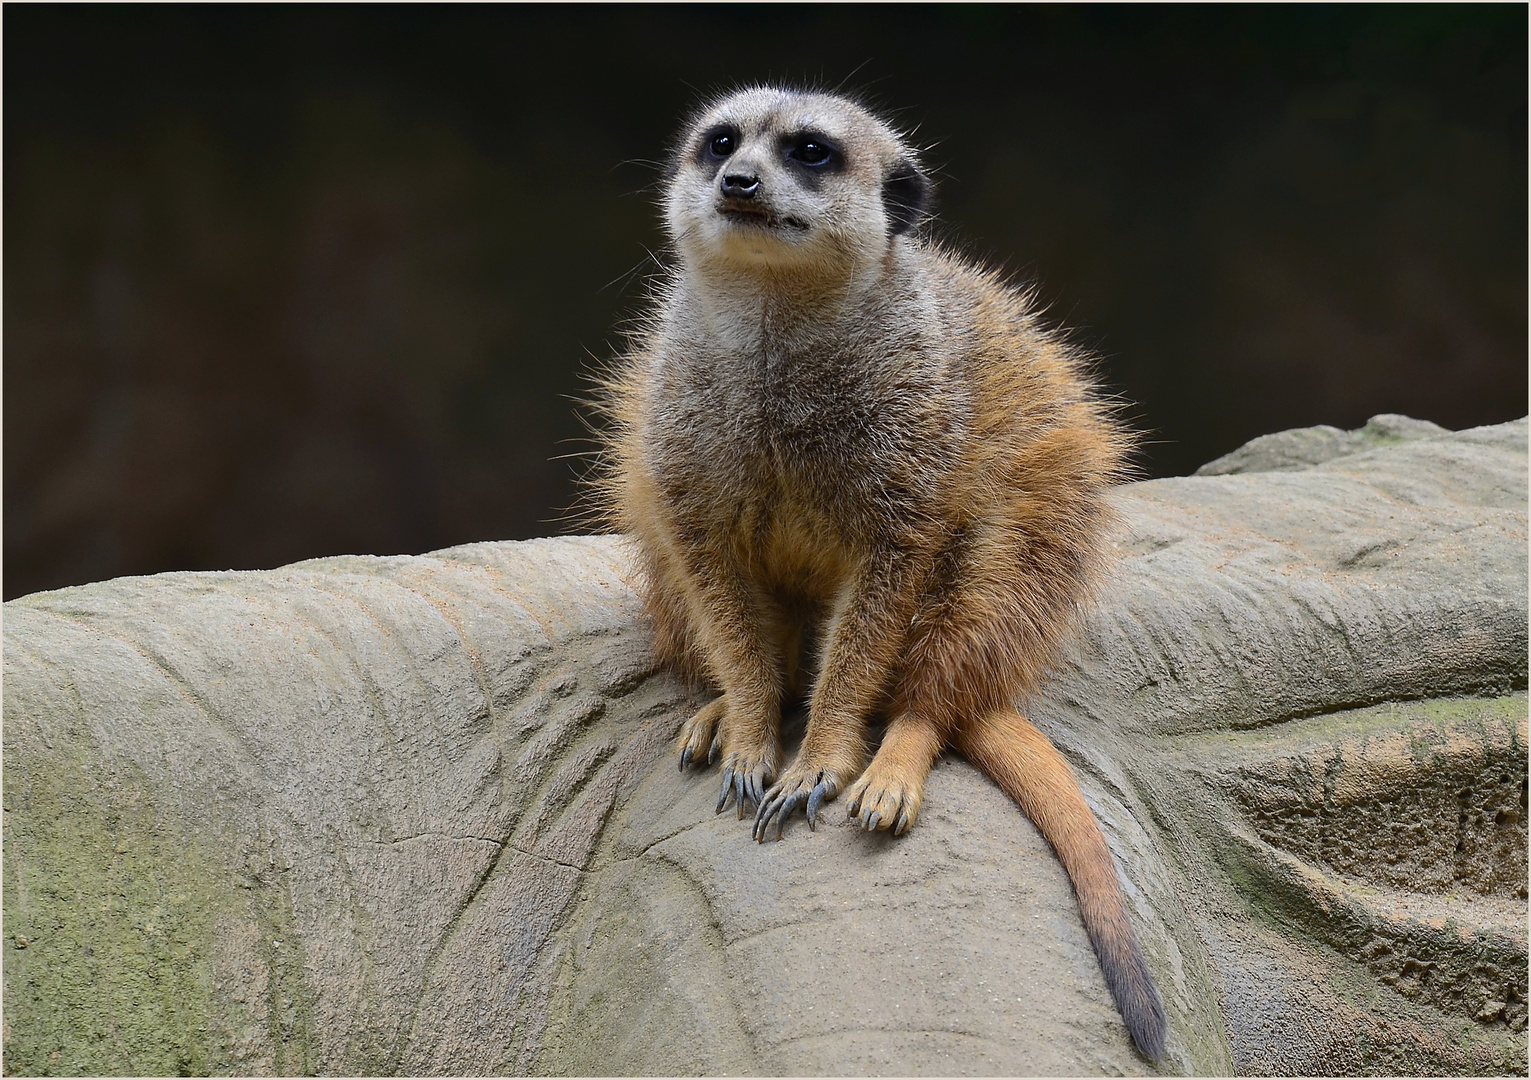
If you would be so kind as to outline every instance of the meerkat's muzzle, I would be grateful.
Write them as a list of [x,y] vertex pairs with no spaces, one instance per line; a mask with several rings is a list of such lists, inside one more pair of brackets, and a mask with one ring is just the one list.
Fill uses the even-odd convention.
[[756,203],[724,197],[717,202],[717,212],[724,217],[736,218],[760,224],[770,224],[773,216],[767,207]]
[[731,173],[723,176],[721,183],[722,194],[728,199],[753,199],[761,187],[759,176],[736,173]]
[[774,227],[777,223],[775,216],[759,197],[762,190],[762,183],[758,174],[735,171],[722,176],[718,189],[717,212],[724,217],[757,226]]

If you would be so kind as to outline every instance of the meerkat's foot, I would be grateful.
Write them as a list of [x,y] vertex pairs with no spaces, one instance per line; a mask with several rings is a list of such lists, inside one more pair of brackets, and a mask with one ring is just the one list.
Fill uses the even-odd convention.
[[710,765],[715,761],[720,751],[722,742],[721,721],[726,711],[727,697],[723,695],[718,697],[700,710],[683,725],[680,734],[680,750],[679,768],[682,772],[694,760],[700,759],[705,746],[706,762]]
[[785,822],[799,807],[803,807],[811,830],[815,827],[818,812],[823,802],[833,799],[841,789],[843,782],[841,769],[802,761],[801,755],[784,773],[779,781],[766,793],[763,801],[759,803],[752,835],[757,842],[763,841],[774,818],[775,822],[775,838],[781,840]]
[[891,828],[895,836],[904,834],[915,822],[922,804],[924,783],[941,748],[941,740],[935,728],[927,722],[905,715],[889,723],[881,746],[871,764],[847,791],[847,810],[850,817],[859,818],[863,828],[869,831]]
[[923,777],[899,775],[897,771],[882,768],[875,762],[847,791],[847,813],[852,818],[859,818],[862,827],[869,831],[891,828],[895,836],[904,834],[916,821],[923,799]]

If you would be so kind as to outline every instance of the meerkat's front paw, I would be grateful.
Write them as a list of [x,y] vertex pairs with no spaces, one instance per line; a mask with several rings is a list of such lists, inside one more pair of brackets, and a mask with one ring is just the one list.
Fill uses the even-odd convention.
[[894,836],[901,835],[915,823],[922,803],[923,793],[923,778],[914,778],[880,766],[875,762],[847,791],[847,813],[852,818],[859,818],[862,827],[869,831],[892,828]]
[[[746,797],[758,806],[767,787],[775,777],[781,755],[778,739],[769,725],[743,725],[728,718],[728,699],[726,693],[706,705],[682,726],[679,740],[680,750],[679,767],[683,772],[691,763],[701,761],[705,746],[706,763],[710,765],[723,755],[722,789],[717,806],[717,813],[725,808],[731,795],[738,801],[740,819]],[[739,734],[741,726],[748,730],[763,729],[763,734],[753,742]]]
[[726,711],[726,694],[714,700],[700,710],[682,726],[679,742],[681,746],[679,768],[682,772],[694,760],[699,760],[705,750],[707,764],[713,764],[720,750],[722,741],[721,721]]
[[762,747],[752,751],[734,751],[727,754],[723,766],[722,787],[715,812],[720,813],[725,809],[731,795],[735,798],[739,819],[743,818],[745,798],[751,799],[758,808],[762,803],[765,790],[776,774],[780,751],[773,747]]
[[811,830],[815,827],[818,811],[823,802],[833,799],[840,791],[843,781],[840,769],[805,762],[799,757],[759,803],[752,835],[758,842],[763,840],[774,817],[776,839],[781,839],[785,822],[799,807],[803,807]]

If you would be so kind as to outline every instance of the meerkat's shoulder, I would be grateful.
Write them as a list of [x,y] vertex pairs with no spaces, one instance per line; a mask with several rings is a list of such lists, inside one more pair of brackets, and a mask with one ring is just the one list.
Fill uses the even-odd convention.
[[1044,344],[1068,351],[1082,358],[1085,353],[1069,344],[1067,331],[1044,318],[1045,305],[1039,301],[1035,285],[1014,280],[1007,272],[944,242],[921,237],[909,239],[903,258],[912,270],[910,288],[920,291],[940,305],[946,318],[968,326],[984,336],[1004,338],[1017,347],[1024,341],[1038,347]]

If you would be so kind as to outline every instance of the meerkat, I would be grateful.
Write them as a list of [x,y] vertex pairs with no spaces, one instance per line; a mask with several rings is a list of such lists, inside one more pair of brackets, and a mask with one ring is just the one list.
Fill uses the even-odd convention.
[[[660,659],[722,691],[680,730],[680,767],[722,759],[721,809],[753,803],[757,841],[802,809],[812,829],[824,803],[839,796],[862,827],[902,834],[918,820],[927,774],[943,748],[953,747],[995,781],[1033,820],[1065,865],[1108,984],[1138,1048],[1158,1060],[1167,1038],[1162,1002],[1130,922],[1112,855],[1065,759],[1016,708],[1038,685],[1102,572],[1112,519],[1107,490],[1121,479],[1132,440],[1088,380],[1090,358],[1041,323],[1027,294],[922,237],[931,184],[910,142],[862,106],[836,95],[759,86],[730,94],[702,109],[680,139],[667,173],[662,204],[674,258],[628,352],[609,374],[603,405],[609,420],[601,485],[610,524],[632,537]],[[783,763],[780,715],[814,641],[805,735],[793,761]],[[870,763],[868,739],[874,717],[886,725]]]

